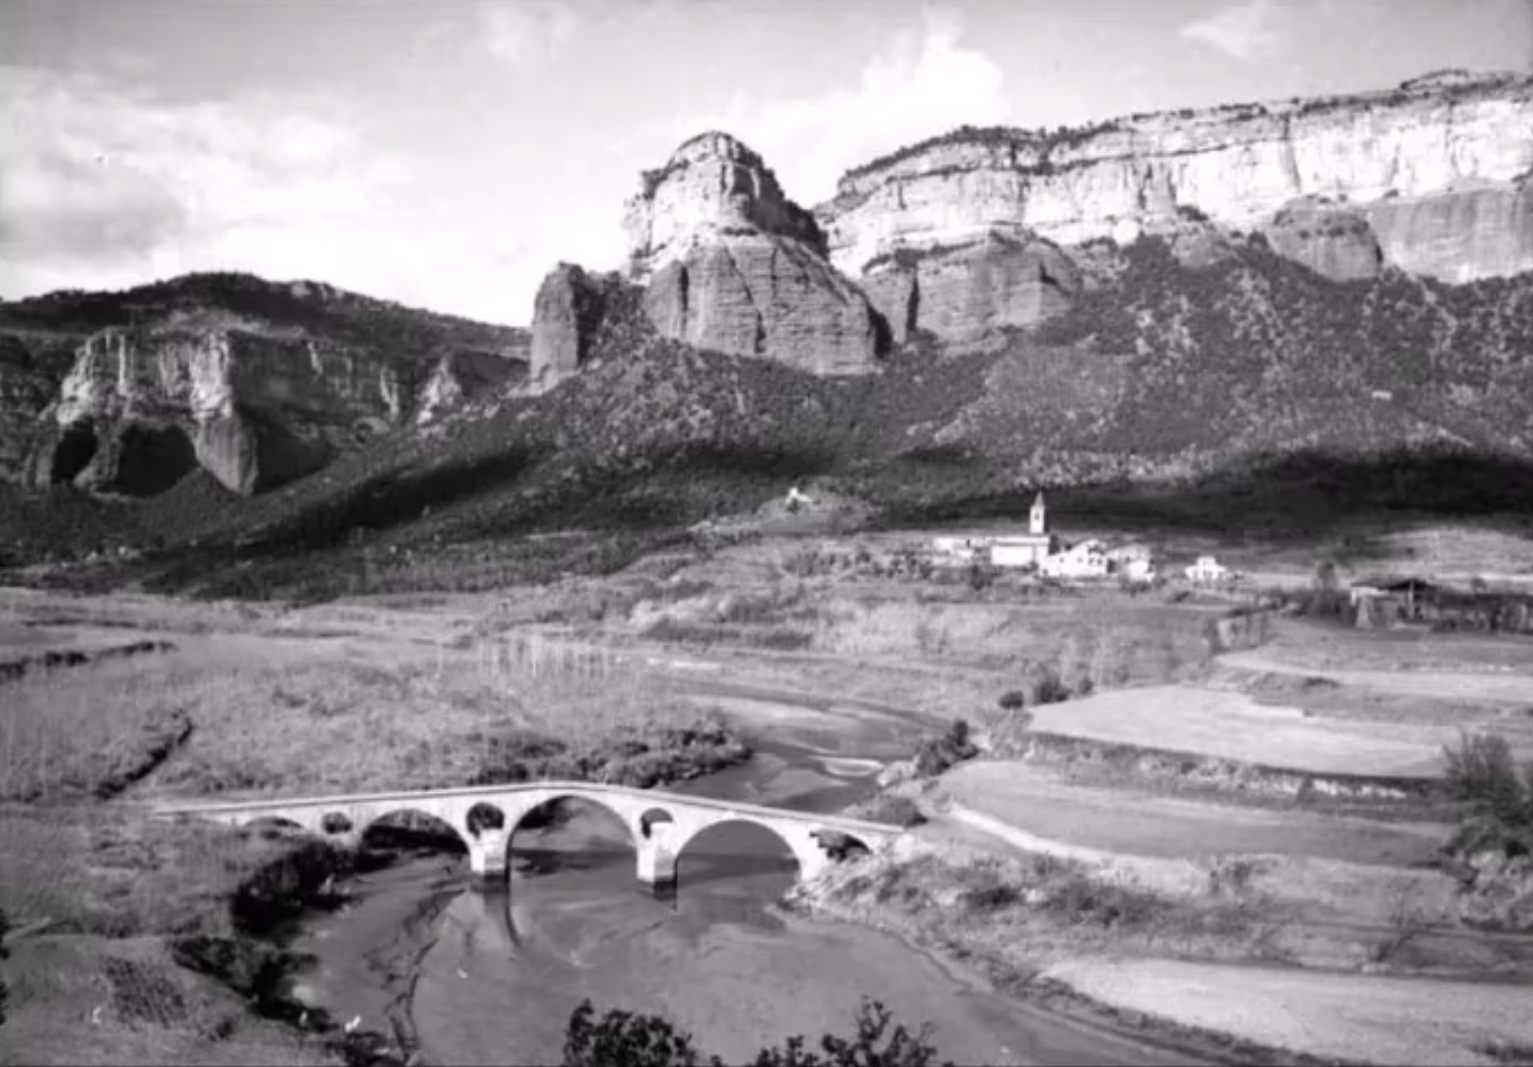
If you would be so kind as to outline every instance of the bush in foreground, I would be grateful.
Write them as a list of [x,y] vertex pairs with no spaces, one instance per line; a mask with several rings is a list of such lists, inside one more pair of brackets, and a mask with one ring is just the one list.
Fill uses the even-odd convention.
[[[567,1027],[563,1061],[566,1067],[718,1067],[724,1062],[716,1055],[705,1059],[695,1048],[692,1037],[661,1017],[613,1009],[597,1020],[592,1003],[587,999],[573,1012]],[[782,1046],[762,1050],[754,1061],[755,1067],[932,1067],[937,1061],[930,1023],[912,1033],[902,1024],[889,1029],[893,1014],[881,1003],[864,998],[857,1016],[857,1033],[850,1039],[825,1034],[820,1043],[823,1054],[805,1050],[805,1037],[793,1036]]]

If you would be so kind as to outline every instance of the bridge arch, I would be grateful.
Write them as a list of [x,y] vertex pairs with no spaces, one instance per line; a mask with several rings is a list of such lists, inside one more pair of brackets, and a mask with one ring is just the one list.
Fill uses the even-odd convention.
[[497,831],[506,829],[507,816],[503,808],[499,805],[485,801],[479,801],[469,808],[465,816],[465,827],[470,835],[478,837],[485,831]]
[[549,793],[507,819],[507,836],[508,848],[513,847],[517,833],[534,813],[550,809],[562,801],[575,801],[592,806],[608,814],[626,829],[628,836],[628,843],[636,850],[641,847],[641,829],[630,811],[626,811],[621,803],[614,803],[597,790],[587,791],[570,789]]
[[645,840],[650,840],[654,837],[656,832],[655,827],[665,825],[674,827],[675,819],[673,815],[663,807],[656,806],[646,810],[639,815],[636,826],[638,836]]
[[259,814],[235,823],[242,832],[259,836],[264,839],[270,840],[279,836],[297,833],[311,833],[312,829],[299,820],[289,815],[275,814]]
[[410,825],[411,820],[430,828],[430,832],[448,831],[465,852],[472,850],[473,842],[462,826],[456,825],[454,820],[425,806],[403,805],[382,807],[361,813],[353,821],[354,832],[360,844],[368,834],[383,829],[401,830],[407,832],[423,832],[419,827]]
[[688,827],[674,844],[674,858],[679,869],[686,858],[687,852],[701,836],[728,826],[749,826],[764,830],[784,848],[794,861],[800,878],[808,877],[823,864],[823,858],[814,851],[814,843],[805,835],[787,833],[767,820],[734,813],[721,818],[699,821]]

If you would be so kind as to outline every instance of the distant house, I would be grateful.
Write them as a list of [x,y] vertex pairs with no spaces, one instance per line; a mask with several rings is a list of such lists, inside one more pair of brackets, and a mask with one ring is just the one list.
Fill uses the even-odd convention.
[[1226,580],[1232,576],[1229,568],[1219,564],[1215,556],[1211,555],[1198,556],[1195,563],[1185,568],[1184,573],[1189,580],[1196,584],[1210,584]]
[[1046,556],[1039,564],[1039,573],[1045,577],[1066,578],[1105,578],[1109,572],[1109,562],[1106,546],[1099,540],[1089,539],[1071,546],[1063,551]]
[[1039,566],[1056,551],[1058,544],[1057,539],[1048,529],[1046,505],[1042,492],[1038,492],[1030,511],[1029,530],[1027,534],[1004,535],[993,538],[990,543],[990,561],[995,567],[1018,568],[1033,565]]
[[932,552],[936,562],[951,564],[965,564],[984,561],[991,548],[991,539],[977,536],[943,536],[932,539]]
[[1132,581],[1151,581],[1155,576],[1153,553],[1149,547],[1141,543],[1130,543],[1112,548],[1106,553],[1111,571]]

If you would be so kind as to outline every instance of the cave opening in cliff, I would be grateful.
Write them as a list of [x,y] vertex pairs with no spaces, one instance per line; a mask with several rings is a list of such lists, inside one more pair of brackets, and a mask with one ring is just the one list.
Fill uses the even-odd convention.
[[118,440],[119,455],[114,490],[131,495],[154,495],[168,490],[198,466],[194,446],[187,434],[178,426],[156,426],[133,424],[123,429]]
[[71,424],[62,431],[53,453],[49,474],[49,482],[56,485],[71,483],[90,463],[98,451],[99,443],[94,427],[91,423],[82,421]]

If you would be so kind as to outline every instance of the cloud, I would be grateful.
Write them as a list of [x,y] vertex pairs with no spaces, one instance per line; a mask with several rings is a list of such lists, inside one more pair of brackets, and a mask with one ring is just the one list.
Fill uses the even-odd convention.
[[832,197],[838,177],[852,166],[889,151],[963,125],[1003,124],[1011,115],[1001,68],[980,50],[961,45],[962,23],[955,13],[927,7],[920,26],[894,33],[863,68],[855,84],[834,88],[820,97],[757,101],[739,93],[721,110],[682,116],[641,138],[664,155],[687,137],[710,128],[730,132],[761,153],[778,174],[789,196],[806,204]]
[[168,102],[124,79],[0,65],[0,290],[8,298],[59,288],[120,288],[196,270],[244,270],[275,279],[311,277],[374,295],[500,320],[524,318],[526,309],[508,306],[506,277],[522,270],[523,250],[498,246],[495,234],[453,226],[453,215],[401,160],[369,148],[373,131],[338,102],[262,93],[196,103]]
[[1286,13],[1276,0],[1247,0],[1239,5],[1227,8],[1182,27],[1181,36],[1221,51],[1242,62],[1273,55],[1280,50],[1284,42],[1284,26]]
[[531,62],[555,58],[574,37],[581,24],[581,14],[566,0],[516,0],[480,7],[478,11],[484,46],[493,58],[511,67],[520,67]]

